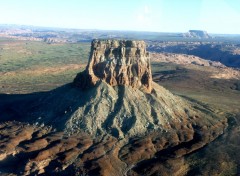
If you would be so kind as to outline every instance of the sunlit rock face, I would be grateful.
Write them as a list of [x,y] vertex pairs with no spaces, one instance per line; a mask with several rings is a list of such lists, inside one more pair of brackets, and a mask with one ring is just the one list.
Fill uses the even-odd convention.
[[100,80],[102,80],[112,86],[123,85],[130,86],[134,88],[138,88],[150,93],[152,89],[152,85],[151,84],[152,80],[152,76],[150,63],[149,54],[146,50],[146,45],[144,41],[117,40],[93,40],[92,43],[90,56],[88,66],[84,72],[78,74],[74,81],[75,85],[84,89],[85,88],[93,86]]

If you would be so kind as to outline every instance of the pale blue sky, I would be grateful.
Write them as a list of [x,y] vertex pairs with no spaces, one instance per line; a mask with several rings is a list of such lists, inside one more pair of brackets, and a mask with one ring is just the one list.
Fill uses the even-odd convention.
[[191,29],[197,29],[206,30],[211,33],[221,33],[240,34],[240,0],[0,0],[0,24],[20,24],[40,26],[88,29],[128,30],[165,32],[185,32]]

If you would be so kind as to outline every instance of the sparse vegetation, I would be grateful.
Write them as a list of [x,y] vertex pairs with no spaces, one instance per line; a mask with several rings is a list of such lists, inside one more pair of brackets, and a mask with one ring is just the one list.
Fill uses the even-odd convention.
[[[24,41],[4,38],[0,38],[0,93],[10,93],[15,94],[22,93],[26,93],[50,90],[72,81],[76,74],[82,70],[86,65],[89,53],[90,43],[67,43],[49,44],[39,41]],[[239,80],[231,79],[223,79],[211,78],[211,73],[214,71],[213,68],[202,66],[195,63],[188,65],[182,65],[171,63],[152,62],[152,69],[154,80],[172,92],[188,100],[198,104],[212,112],[224,117],[228,111],[234,114],[240,113],[239,106],[240,93],[239,88]],[[189,174],[206,173],[211,170],[212,175],[232,175],[236,174],[238,167],[237,159],[240,157],[234,153],[239,150],[239,129],[235,123],[229,122],[232,131],[227,133],[218,139],[203,150],[198,151],[194,154],[189,156],[184,164],[189,164]]]
[[37,41],[22,41],[11,39],[1,38],[0,43],[0,93],[24,93],[36,91],[50,90],[51,89],[66,83],[71,82],[76,74],[84,67],[87,62],[88,57],[89,53],[90,43],[82,43],[70,44],[66,43],[58,44],[48,44],[43,42]]

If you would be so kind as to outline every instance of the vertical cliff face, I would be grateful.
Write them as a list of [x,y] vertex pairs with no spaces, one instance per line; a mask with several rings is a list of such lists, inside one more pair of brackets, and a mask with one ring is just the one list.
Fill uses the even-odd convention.
[[112,86],[123,85],[130,86],[134,88],[138,88],[150,93],[152,89],[152,85],[151,84],[152,80],[152,76],[150,64],[149,54],[146,50],[146,45],[144,41],[113,40],[93,40],[92,43],[90,56],[88,65],[85,71],[78,74],[74,81],[75,85],[79,87],[84,88],[90,87],[96,84],[100,79]]

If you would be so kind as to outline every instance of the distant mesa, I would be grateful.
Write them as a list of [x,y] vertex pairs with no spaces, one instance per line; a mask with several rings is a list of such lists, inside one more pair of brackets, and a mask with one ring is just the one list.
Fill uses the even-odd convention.
[[201,38],[199,39],[204,38],[202,39],[213,38],[206,32],[208,31],[198,30],[190,30],[182,36],[185,36],[183,37],[194,38]]

